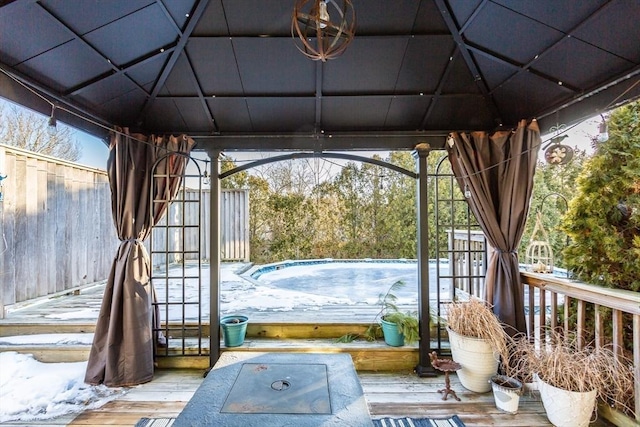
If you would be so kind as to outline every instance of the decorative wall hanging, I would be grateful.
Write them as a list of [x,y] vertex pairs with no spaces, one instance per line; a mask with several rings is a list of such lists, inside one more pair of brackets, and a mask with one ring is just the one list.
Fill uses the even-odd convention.
[[[529,270],[538,273],[552,273],[554,265],[554,256],[552,248],[549,242],[548,235],[542,223],[542,215],[540,210],[536,214],[536,221],[526,253],[526,262]],[[539,233],[540,237],[536,237]]]
[[563,165],[569,163],[572,159],[575,151],[570,146],[562,144],[562,141],[569,137],[566,135],[560,135],[560,133],[564,131],[565,125],[561,124],[550,128],[550,132],[555,132],[556,134],[550,141],[545,150],[545,159],[549,164],[556,165]]

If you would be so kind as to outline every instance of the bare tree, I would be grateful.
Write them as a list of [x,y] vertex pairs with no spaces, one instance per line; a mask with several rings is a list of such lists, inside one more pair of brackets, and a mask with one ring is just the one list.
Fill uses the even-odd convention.
[[69,161],[77,161],[81,155],[82,149],[75,137],[75,130],[67,126],[58,123],[55,133],[49,133],[48,128],[48,119],[41,115],[20,107],[0,103],[0,141],[5,144]]

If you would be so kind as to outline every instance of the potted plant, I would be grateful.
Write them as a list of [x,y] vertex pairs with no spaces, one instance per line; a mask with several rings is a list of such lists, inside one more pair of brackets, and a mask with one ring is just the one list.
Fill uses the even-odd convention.
[[411,344],[419,341],[419,325],[417,312],[401,312],[396,305],[397,297],[394,292],[399,289],[405,286],[405,282],[401,281],[397,281],[390,286],[386,293],[379,294],[378,303],[381,308],[375,319],[380,319],[379,324],[382,330],[385,342],[391,346],[402,346],[406,343]]
[[448,304],[446,323],[453,360],[459,363],[462,367],[456,372],[462,385],[469,390],[481,393],[487,392],[491,390],[490,378],[498,373],[498,367],[501,359],[508,362],[507,335],[498,319],[486,303],[474,298],[467,301],[455,301]]
[[523,383],[517,379],[509,376],[497,374],[491,377],[490,382],[496,406],[499,410],[512,414],[516,414],[518,410],[520,397],[523,391]]
[[549,421],[557,427],[580,427],[589,425],[598,398],[610,405],[623,408],[629,395],[633,394],[633,364],[621,355],[603,347],[596,348],[588,346],[579,349],[573,336],[564,336],[550,331],[546,333],[547,339],[543,342],[521,339],[514,341],[513,346],[521,358],[521,368],[515,367],[514,374],[519,369],[527,370],[520,375],[533,375],[536,380],[541,399]]
[[406,285],[404,281],[395,281],[386,292],[379,294],[377,304],[381,307],[371,324],[363,334],[350,333],[338,338],[337,342],[350,342],[361,336],[370,341],[374,341],[380,337],[384,337],[385,344],[396,347],[416,343],[419,339],[419,324],[417,312],[413,311],[402,312],[396,305],[397,297],[394,292]]
[[245,339],[248,321],[248,317],[243,315],[229,315],[221,318],[220,323],[222,330],[225,347],[234,347],[241,346]]

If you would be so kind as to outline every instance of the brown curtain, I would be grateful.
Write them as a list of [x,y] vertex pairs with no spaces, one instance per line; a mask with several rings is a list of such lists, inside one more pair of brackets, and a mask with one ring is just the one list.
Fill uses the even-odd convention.
[[[107,169],[110,182],[112,198],[112,212],[120,244],[107,282],[85,377],[86,383],[113,386],[126,386],[139,384],[150,381],[153,377],[154,365],[154,343],[152,329],[153,322],[159,320],[152,313],[152,303],[155,299],[155,293],[150,282],[150,259],[142,242],[147,238],[153,225],[162,217],[181,184],[181,177],[187,162],[186,156],[171,153],[178,152],[188,154],[194,144],[193,140],[184,136],[148,137],[138,134],[129,135],[128,130],[112,134]],[[164,199],[167,203],[154,203],[153,210],[150,206],[150,194],[156,199]],[[152,173],[165,176],[153,178]]]
[[535,120],[530,123],[522,119],[515,131],[501,131],[490,134],[484,132],[452,133],[447,149],[453,171],[461,188],[470,192],[469,205],[493,249],[488,262],[485,284],[485,300],[493,305],[493,310],[502,322],[514,328],[510,333],[526,332],[523,295],[523,287],[520,278],[517,249],[521,239],[528,213],[537,158],[541,142],[538,124]]

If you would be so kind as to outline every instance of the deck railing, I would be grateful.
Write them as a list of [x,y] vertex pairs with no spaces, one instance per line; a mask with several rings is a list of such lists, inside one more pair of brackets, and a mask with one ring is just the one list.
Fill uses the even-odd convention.
[[[640,294],[636,292],[606,288],[577,282],[545,274],[522,272],[521,276],[525,289],[528,330],[530,336],[544,339],[547,330],[559,330],[574,333],[579,347],[593,345],[599,347],[609,344],[619,359],[626,350],[631,351],[634,368],[634,411],[636,415],[636,421],[640,421]],[[625,334],[625,327],[632,328],[632,343],[628,343],[628,334]],[[610,316],[603,315],[602,307],[610,310]]]

